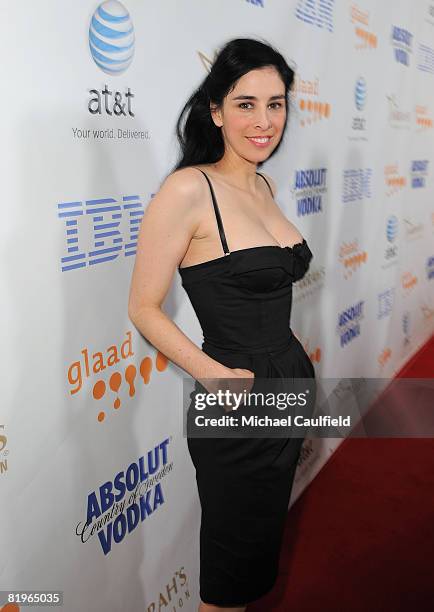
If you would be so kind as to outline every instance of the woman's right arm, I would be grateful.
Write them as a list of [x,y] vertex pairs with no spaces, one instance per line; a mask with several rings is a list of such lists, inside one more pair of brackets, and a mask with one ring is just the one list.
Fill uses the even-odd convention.
[[[155,348],[197,380],[211,378],[231,378],[236,376],[237,369],[228,368],[210,357],[188,338],[174,322],[162,311],[162,306],[179,265],[199,224],[201,207],[207,196],[204,183],[198,171],[192,168],[185,168],[168,176],[157,193],[149,203],[142,218],[138,239],[137,250],[131,283],[128,307],[129,318],[140,332]],[[248,377],[248,371],[240,370],[241,376]]]

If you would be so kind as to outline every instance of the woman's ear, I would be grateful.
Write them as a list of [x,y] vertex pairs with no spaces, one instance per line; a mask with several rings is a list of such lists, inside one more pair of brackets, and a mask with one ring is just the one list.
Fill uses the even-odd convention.
[[211,104],[210,107],[211,116],[215,125],[218,127],[222,127],[223,123],[221,115],[221,112],[216,105]]

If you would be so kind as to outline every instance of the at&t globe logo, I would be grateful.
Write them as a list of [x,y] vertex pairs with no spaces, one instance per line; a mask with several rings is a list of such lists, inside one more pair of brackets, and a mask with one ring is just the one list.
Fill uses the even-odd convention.
[[396,244],[394,244],[396,241],[398,233],[398,218],[393,214],[388,217],[386,224],[386,237],[389,244],[386,248],[385,255],[385,259],[390,262],[391,261],[396,261],[398,249]]
[[365,109],[366,104],[367,92],[367,87],[365,79],[360,75],[357,79],[354,89],[354,101],[356,109],[358,113],[352,120],[352,129],[358,131],[360,135],[358,138],[363,139],[367,139],[362,133],[366,131],[366,118],[363,113]]
[[129,13],[125,7],[118,0],[107,0],[99,5],[92,17],[89,29],[89,44],[92,58],[101,70],[110,75],[119,75],[126,71],[132,60],[134,53],[134,46],[135,42],[134,29]]
[[359,77],[356,83],[355,90],[355,104],[358,111],[362,111],[364,108],[366,100],[366,82],[363,77]]
[[387,239],[390,243],[394,242],[397,236],[398,230],[398,220],[396,216],[394,215],[390,215],[387,221],[386,231]]

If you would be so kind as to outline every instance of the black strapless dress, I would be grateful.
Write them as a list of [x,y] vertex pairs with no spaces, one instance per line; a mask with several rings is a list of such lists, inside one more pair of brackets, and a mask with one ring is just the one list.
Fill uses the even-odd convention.
[[[190,455],[196,470],[196,478],[202,511],[200,534],[200,595],[203,602],[220,606],[242,606],[262,596],[272,588],[276,580],[283,532],[295,473],[303,438],[200,438],[188,437],[187,442]],[[220,215],[212,185],[207,175],[203,172],[209,184],[221,240],[225,255],[213,260],[178,269],[182,282],[201,325],[204,337],[202,350],[227,367],[249,369],[262,378],[315,378],[314,367],[303,347],[290,329],[292,298],[292,283],[306,274],[312,255],[305,239],[291,247],[261,246],[229,252]]]

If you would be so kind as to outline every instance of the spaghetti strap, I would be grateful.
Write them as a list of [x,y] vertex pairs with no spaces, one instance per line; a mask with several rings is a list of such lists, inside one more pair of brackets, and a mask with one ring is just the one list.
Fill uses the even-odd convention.
[[205,177],[207,181],[210,188],[212,200],[217,222],[220,237],[223,249],[225,255],[229,255],[230,253],[227,243],[222,221],[220,213],[214,191],[210,180],[206,173],[196,167]]
[[274,198],[274,196],[273,192],[269,183],[265,177],[265,176],[258,172],[255,173],[257,174],[263,178],[267,185],[270,191],[273,198]]

